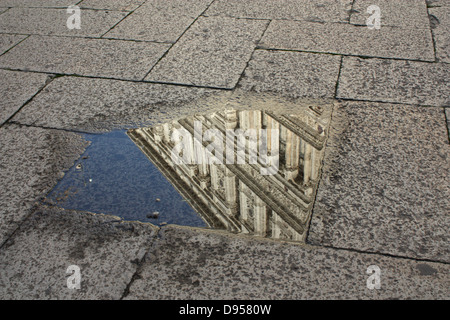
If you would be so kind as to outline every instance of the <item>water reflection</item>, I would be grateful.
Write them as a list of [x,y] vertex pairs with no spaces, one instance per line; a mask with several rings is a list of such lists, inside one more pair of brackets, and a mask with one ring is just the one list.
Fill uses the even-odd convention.
[[149,222],[156,225],[173,224],[200,227],[208,227],[204,221],[154,165],[147,158],[128,137],[123,130],[99,134],[87,134],[83,137],[91,143],[85,153],[78,159],[73,167],[66,173],[64,177],[47,196],[44,202],[52,205],[56,205],[62,208],[117,216],[128,221],[134,221]]
[[304,240],[318,181],[326,134],[326,123],[321,107],[311,107],[293,115],[285,115],[261,110],[243,111],[229,109],[208,115],[198,115],[152,127],[129,130],[127,134],[132,140],[208,224],[212,228],[226,229],[232,232],[254,234],[259,236],[300,241]]

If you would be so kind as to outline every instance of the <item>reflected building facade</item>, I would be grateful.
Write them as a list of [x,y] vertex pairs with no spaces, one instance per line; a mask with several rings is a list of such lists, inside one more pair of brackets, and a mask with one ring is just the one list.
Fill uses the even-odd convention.
[[[325,143],[327,125],[322,116],[322,109],[311,107],[295,115],[284,115],[262,110],[242,111],[230,109],[208,115],[198,115],[152,127],[129,130],[127,134],[132,140],[174,186],[207,223],[211,228],[224,229],[236,233],[246,233],[266,237],[298,241],[304,241],[318,182]],[[195,149],[196,121],[201,121],[201,134],[210,129],[219,130],[225,140],[227,130],[256,130],[256,132],[266,129],[267,135],[257,135],[257,140],[264,139],[270,152],[273,141],[270,133],[276,130],[278,167],[275,173],[263,176],[260,169],[266,165],[258,161],[254,163],[249,161],[247,151],[245,163],[240,164],[236,162],[227,164],[224,151],[223,163],[210,163],[204,160],[191,163],[174,163],[172,154],[177,142],[172,140],[174,130],[186,130],[191,136],[192,149]],[[205,148],[210,143],[200,142],[202,147],[196,153],[197,157],[206,157]]]

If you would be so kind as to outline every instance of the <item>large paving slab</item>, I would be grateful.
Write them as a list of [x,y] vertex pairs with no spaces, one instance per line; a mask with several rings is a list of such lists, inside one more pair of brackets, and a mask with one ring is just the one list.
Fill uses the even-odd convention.
[[189,1],[179,0],[159,0],[155,1],[148,1],[135,11],[128,17],[104,36],[109,38],[141,40],[174,43],[194,21],[208,6],[212,0],[193,0]]
[[87,143],[78,135],[73,133],[29,127],[23,127],[15,125],[4,125],[0,130],[0,157],[1,161],[0,168],[0,201],[1,205],[0,210],[0,246],[30,212],[30,210],[34,203],[47,193],[63,175],[63,171],[68,170],[83,151]]
[[[130,286],[125,299],[209,299],[273,299],[277,300],[308,299],[449,299],[449,266],[445,264],[424,262],[372,254],[363,254],[351,251],[298,245],[272,241],[254,240],[246,237],[230,236],[214,232],[168,226],[159,232],[160,238],[145,257],[136,277]],[[380,289],[371,290],[367,288],[367,267],[375,265],[381,269]]]
[[104,39],[92,39],[67,37],[35,36],[31,36],[0,57],[0,67],[54,73],[84,75],[84,76],[103,77],[133,80],[141,80],[170,46],[167,44],[163,44]]
[[450,222],[450,147],[448,140],[445,116],[442,108],[399,105],[363,102],[348,102],[333,114],[332,126],[327,144],[321,180],[318,190],[307,241],[314,244],[429,260],[450,262],[449,232]]
[[207,110],[204,104],[184,108],[183,105],[215,92],[214,90],[176,86],[102,79],[95,79],[75,77],[61,77],[54,80],[15,116],[12,120],[25,124],[47,127],[91,131],[104,130],[132,125],[150,123],[157,118],[166,119],[179,116],[183,113]]
[[443,62],[450,63],[450,5],[445,7],[437,7],[429,8],[430,19],[435,46],[436,52],[436,56],[437,60]]
[[239,19],[224,17],[200,17],[170,50],[167,54],[152,70],[144,80],[223,88],[231,89],[236,85],[257,43],[260,39],[267,25],[268,21]]
[[0,7],[38,7],[61,8],[66,8],[72,5],[74,5],[80,2],[80,0],[0,0]]
[[344,22],[348,22],[350,14],[350,10],[352,5],[352,0],[321,0],[317,1],[301,0],[286,0],[282,1],[276,0],[250,0],[246,1],[236,0],[215,0],[205,14],[209,16],[227,16],[245,18],[268,19],[287,19],[317,21]]
[[104,34],[113,26],[126,16],[127,12],[98,10],[80,10],[80,29],[68,29],[67,22],[73,13],[67,13],[67,9],[30,8],[12,8],[3,14],[0,20],[0,32],[7,33],[29,34],[50,35],[88,36],[98,37]]
[[353,10],[350,20],[352,24],[366,25],[367,19],[373,14],[367,12],[368,8],[373,5],[379,6],[381,16],[380,20],[381,28],[385,26],[394,26],[406,28],[416,29],[420,28],[429,30],[429,23],[427,9],[427,5],[425,0],[355,0],[352,8]]
[[132,11],[139,7],[142,4],[146,2],[146,0],[83,0],[79,5],[80,8],[101,9],[114,10],[128,11]]
[[256,50],[253,55],[251,60],[248,65],[243,77],[239,83],[238,87],[246,91],[263,92],[271,92],[284,95],[288,95],[295,98],[301,97],[322,98],[333,98],[335,93],[335,88],[338,76],[341,58],[336,55],[317,54],[311,53],[258,50]]
[[292,21],[276,20],[271,22],[260,43],[259,47],[266,48],[284,49],[352,55],[420,60],[435,61],[432,36],[429,29],[384,27],[379,30],[372,30],[366,27],[340,23],[322,23],[302,21]]
[[21,41],[27,37],[24,35],[17,35],[1,34],[0,37],[0,55],[17,44]]
[[349,99],[404,103],[439,106],[446,106],[450,105],[449,95],[450,91],[450,85],[448,81],[450,74],[450,65],[442,63],[433,63],[380,59],[364,59],[352,57],[344,57],[337,92],[337,97]]
[[[137,268],[138,263],[150,246],[156,232],[154,228],[147,224],[131,223],[121,221],[112,216],[98,215],[83,212],[69,211],[59,209],[40,207],[24,222],[16,233],[5,244],[0,250],[0,299],[101,299],[120,299]],[[71,264],[80,267],[81,280],[80,289],[68,289],[67,284],[69,274],[65,272]]]
[[0,79],[2,79],[0,83],[0,95],[2,98],[0,101],[0,125],[1,125],[16,112],[45,85],[48,78],[48,76],[44,74],[40,74],[24,72],[17,72],[4,70],[0,70]]

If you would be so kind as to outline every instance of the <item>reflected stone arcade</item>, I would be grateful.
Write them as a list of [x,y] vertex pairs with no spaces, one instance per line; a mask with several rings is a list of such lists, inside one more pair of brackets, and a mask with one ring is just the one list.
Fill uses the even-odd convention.
[[[152,127],[129,130],[127,134],[132,140],[173,185],[206,222],[211,228],[224,229],[234,233],[244,233],[264,237],[297,241],[304,241],[311,214],[312,207],[319,179],[329,121],[329,112],[324,112],[323,108],[310,106],[288,115],[270,111],[228,109],[207,115],[196,115]],[[175,132],[183,130],[184,149],[196,150],[193,158],[197,161],[174,161],[174,150],[181,156]],[[239,146],[239,135],[228,136],[230,130],[243,132],[268,130],[266,134],[256,134],[256,144],[251,143],[252,139],[247,136]],[[220,133],[213,139],[215,146],[227,145],[226,153],[222,148],[215,148],[214,157],[204,135],[209,136],[208,129]],[[276,155],[277,169],[270,174],[262,174],[261,169],[273,164]],[[256,145],[265,146],[271,160],[265,161],[260,148],[255,150],[250,147]],[[234,150],[233,161],[230,161],[230,142]],[[247,154],[239,156],[244,144],[247,149]],[[256,153],[256,161],[252,161],[252,152]],[[234,143],[236,137],[238,141],[236,148]],[[227,158],[226,162],[218,161]]]

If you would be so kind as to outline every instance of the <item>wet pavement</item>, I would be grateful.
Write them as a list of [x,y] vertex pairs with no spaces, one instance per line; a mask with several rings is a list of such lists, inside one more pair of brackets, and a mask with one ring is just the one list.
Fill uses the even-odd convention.
[[[70,29],[66,26],[68,1],[42,0],[0,0],[0,248],[0,299],[446,299],[450,298],[449,247],[450,208],[449,79],[448,1],[305,1],[234,1],[216,0],[114,1],[80,0],[82,29]],[[233,163],[226,163],[226,131],[254,129],[256,140],[248,131],[243,144],[257,146],[255,163],[249,153],[239,156],[239,146],[231,148]],[[382,14],[381,30],[370,30],[364,24],[367,6],[377,4]],[[68,266],[80,267],[81,288],[70,289]],[[368,268],[376,265],[381,271],[380,288],[370,287]],[[173,151],[188,164],[175,162]],[[204,139],[195,144],[199,131]],[[215,158],[220,163],[204,163]]]

